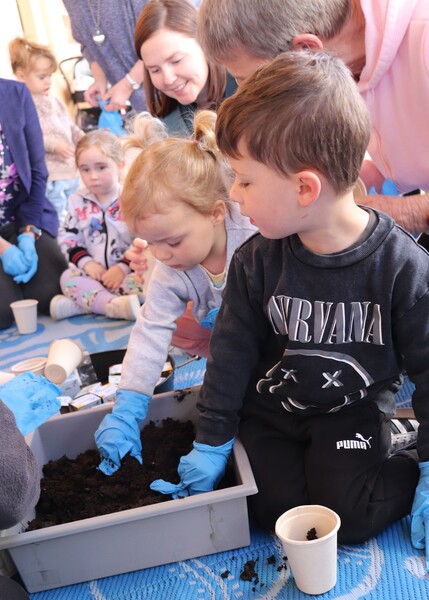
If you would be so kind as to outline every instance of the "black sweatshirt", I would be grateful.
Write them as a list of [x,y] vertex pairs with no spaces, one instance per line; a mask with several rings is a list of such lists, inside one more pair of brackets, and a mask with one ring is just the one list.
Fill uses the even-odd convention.
[[227,284],[211,341],[211,354],[198,404],[199,412],[197,441],[215,446],[227,442],[236,432],[239,418],[255,402],[274,412],[292,411],[304,415],[326,413],[351,403],[372,400],[388,415],[395,412],[395,393],[398,389],[404,369],[416,387],[413,397],[413,408],[420,423],[418,448],[421,461],[429,459],[429,254],[385,214],[373,211],[375,224],[358,244],[343,252],[330,255],[314,254],[304,247],[297,235],[277,240],[269,240],[257,234],[248,240],[236,251],[230,266]]

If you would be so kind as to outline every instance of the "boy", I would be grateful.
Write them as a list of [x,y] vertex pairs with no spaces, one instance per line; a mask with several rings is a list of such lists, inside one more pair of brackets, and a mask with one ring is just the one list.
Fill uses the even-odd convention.
[[241,438],[250,459],[259,492],[248,500],[255,517],[271,530],[279,516],[294,505],[323,504],[339,513],[342,523],[338,539],[343,543],[361,543],[410,511],[419,476],[416,450],[389,451],[391,437],[388,419],[395,411],[395,396],[404,367],[416,385],[413,402],[419,427],[418,448],[421,461],[429,461],[428,407],[425,402],[429,393],[429,255],[385,214],[355,205],[352,192],[370,136],[370,115],[345,64],[326,52],[287,52],[261,68],[243,84],[239,91],[220,106],[216,131],[220,149],[229,159],[236,176],[230,195],[261,232],[240,246],[231,263],[228,281],[211,342],[211,353],[199,403],[198,432],[194,450],[179,462],[180,484],[171,487],[156,481],[152,488],[182,496],[212,489],[222,474],[236,432]]

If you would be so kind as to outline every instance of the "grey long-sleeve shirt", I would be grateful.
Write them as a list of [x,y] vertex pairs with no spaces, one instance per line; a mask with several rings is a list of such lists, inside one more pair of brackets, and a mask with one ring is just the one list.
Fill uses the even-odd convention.
[[36,460],[31,450],[26,443],[25,439],[16,426],[15,416],[0,399],[0,529],[6,529],[18,523],[37,503],[40,492],[40,470]]
[[[184,314],[189,301],[193,302],[193,314],[199,322],[211,309],[219,307],[225,283],[220,288],[216,288],[200,264],[187,271],[181,271],[170,268],[157,261],[151,277],[145,302],[131,334],[123,365],[120,388],[139,392],[151,396],[165,362],[177,319]],[[237,207],[232,204],[231,216],[227,215],[225,222],[227,234],[227,247],[226,270],[228,268],[234,252],[238,246],[256,231],[247,218],[241,216]]]

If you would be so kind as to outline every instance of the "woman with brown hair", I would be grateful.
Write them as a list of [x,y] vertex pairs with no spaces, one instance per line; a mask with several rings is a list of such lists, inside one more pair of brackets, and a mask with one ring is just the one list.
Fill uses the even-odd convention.
[[189,0],[151,0],[142,11],[138,19],[135,30],[135,47],[137,55],[143,60],[144,70],[144,85],[148,109],[152,115],[156,116],[164,121],[170,135],[187,135],[192,133],[193,114],[198,109],[207,108],[215,110],[224,98],[232,94],[236,88],[236,83],[223,66],[207,58],[196,39],[197,21],[197,9]]

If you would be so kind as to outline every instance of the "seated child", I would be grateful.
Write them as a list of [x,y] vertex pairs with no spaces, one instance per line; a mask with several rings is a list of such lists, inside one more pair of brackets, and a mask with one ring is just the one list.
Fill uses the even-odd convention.
[[241,216],[235,204],[228,202],[229,171],[216,146],[214,129],[216,116],[212,111],[202,111],[196,114],[194,139],[168,138],[151,144],[140,153],[132,164],[125,181],[121,201],[121,212],[132,232],[146,240],[156,262],[149,284],[145,301],[130,337],[123,365],[120,386],[112,413],[105,416],[94,436],[102,458],[100,469],[108,476],[119,468],[123,457],[129,452],[141,462],[140,424],[144,421],[152,394],[161,373],[178,319],[184,314],[191,300],[194,320],[211,329],[219,307],[229,265],[235,249],[256,231],[246,218]]
[[[387,215],[356,204],[352,196],[371,131],[369,113],[344,62],[326,52],[290,51],[257,70],[219,110],[216,130],[219,149],[228,156],[236,177],[230,195],[261,232],[242,244],[231,261],[227,283],[210,346],[211,355],[200,395],[196,442],[192,451],[180,460],[178,472],[182,480],[176,486],[159,480],[151,485],[152,489],[180,496],[212,490],[221,478],[236,434],[246,448],[259,492],[248,500],[254,515],[263,526],[273,530],[277,518],[287,509],[306,504],[323,504],[340,514],[339,543],[361,543],[410,512],[415,495],[414,538],[420,544],[425,535],[421,517],[429,519],[429,402],[429,254]],[[402,448],[392,453],[389,418],[395,413],[397,392],[404,368],[416,386],[412,403],[420,425],[417,439],[421,476],[416,451]]]
[[101,129],[88,132],[78,143],[76,149],[76,162],[84,185],[69,199],[68,212],[58,234],[58,243],[72,266],[61,275],[60,283],[63,294],[55,296],[51,301],[50,310],[51,317],[56,320],[87,313],[94,313],[117,319],[135,320],[140,307],[139,296],[142,292],[142,283],[136,274],[132,272],[124,255],[131,243],[131,234],[119,211],[120,177],[123,166],[123,151],[119,139],[109,131]]
[[48,173],[48,181],[46,195],[57,211],[60,223],[65,218],[68,197],[75,192],[79,184],[79,179],[74,158],[75,146],[84,133],[71,119],[64,104],[57,98],[50,96],[51,78],[57,67],[56,59],[50,50],[45,46],[30,42],[22,38],[16,38],[9,43],[9,51],[12,69],[18,80],[26,84],[33,98],[37,111],[43,135]]

